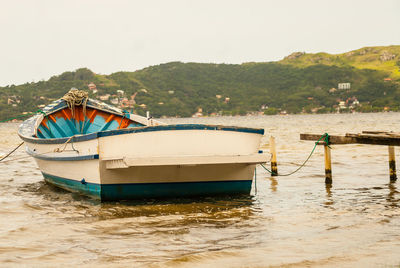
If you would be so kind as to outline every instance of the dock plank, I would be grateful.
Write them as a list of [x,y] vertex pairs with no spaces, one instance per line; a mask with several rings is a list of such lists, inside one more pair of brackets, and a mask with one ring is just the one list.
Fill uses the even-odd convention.
[[[348,144],[357,143],[357,141],[352,137],[341,136],[333,135],[329,135],[329,143],[332,144]],[[318,141],[321,137],[323,135],[319,134],[300,134],[300,140]],[[322,145],[326,143],[324,141],[320,141],[319,144]]]
[[[361,133],[357,133],[355,134],[351,133],[347,133],[344,135],[335,135],[329,136],[329,143],[334,145],[335,144],[362,144],[379,145],[400,146],[400,137],[399,133],[373,131],[364,131]],[[309,134],[304,133],[300,134],[300,140],[317,141],[323,135],[319,134]],[[323,145],[325,142],[320,140],[319,144]]]

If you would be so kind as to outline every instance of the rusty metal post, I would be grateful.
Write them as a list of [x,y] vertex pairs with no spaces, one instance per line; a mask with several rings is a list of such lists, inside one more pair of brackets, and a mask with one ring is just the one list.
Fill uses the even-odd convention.
[[271,176],[276,176],[278,175],[277,162],[276,148],[275,143],[275,139],[272,135],[270,138],[270,144],[271,162],[271,169],[272,173]]
[[395,151],[394,146],[388,146],[389,158],[389,162],[390,178],[390,182],[395,182],[397,179],[396,168],[395,155]]
[[329,146],[328,145],[324,145],[325,165],[325,183],[328,184],[332,184],[332,173],[331,156],[331,150]]

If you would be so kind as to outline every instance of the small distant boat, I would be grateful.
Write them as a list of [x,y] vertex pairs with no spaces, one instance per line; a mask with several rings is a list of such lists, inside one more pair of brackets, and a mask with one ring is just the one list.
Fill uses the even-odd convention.
[[[267,156],[259,153],[260,140],[264,133],[263,129],[197,124],[175,124],[167,125],[152,119],[128,113],[104,103],[89,98],[83,93],[76,90],[65,95],[73,98],[62,98],[45,107],[42,114],[35,115],[23,122],[19,128],[18,135],[25,141],[27,153],[34,157],[46,182],[70,191],[76,191],[99,198],[103,201],[149,198],[219,195],[232,194],[249,194],[256,164],[267,162]],[[78,92],[83,97],[77,98]]]

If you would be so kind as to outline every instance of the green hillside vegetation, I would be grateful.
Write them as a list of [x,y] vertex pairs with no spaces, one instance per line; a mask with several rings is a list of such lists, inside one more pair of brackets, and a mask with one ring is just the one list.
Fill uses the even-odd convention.
[[[110,99],[129,100],[131,95],[136,94],[134,106],[124,108],[143,115],[148,109],[154,117],[171,116],[187,117],[191,116],[200,110],[203,115],[242,115],[250,113],[275,114],[282,111],[290,113],[322,113],[338,111],[340,101],[349,101],[340,111],[345,112],[352,110],[367,112],[371,111],[398,110],[400,103],[400,77],[399,73],[400,63],[400,46],[365,48],[339,55],[332,55],[324,53],[312,54],[295,53],[278,62],[233,64],[206,64],[173,62],[150,67],[134,72],[118,72],[108,75],[99,75],[85,68],[51,77],[48,81],[42,81],[17,85],[12,85],[0,88],[0,118],[4,119],[26,112],[34,111],[53,100],[61,97],[72,87],[87,90],[90,83],[95,83],[98,93],[89,92],[94,99],[110,93]],[[338,90],[338,83],[351,83],[351,90]],[[356,98],[360,105],[350,105]]]
[[360,69],[372,69],[386,72],[391,78],[400,79],[400,46],[382,46],[380,47],[367,47],[341,54],[316,53],[316,54],[297,52],[291,54],[279,62],[283,64],[287,64],[298,67],[305,67],[320,64],[331,66],[338,66],[342,67],[347,66],[351,66]]

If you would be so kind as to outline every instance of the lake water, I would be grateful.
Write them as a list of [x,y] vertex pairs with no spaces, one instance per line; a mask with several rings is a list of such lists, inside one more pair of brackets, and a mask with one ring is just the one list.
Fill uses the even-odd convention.
[[[72,266],[93,267],[314,267],[400,267],[400,182],[389,184],[388,151],[387,146],[359,145],[339,145],[332,148],[333,182],[332,188],[326,188],[324,182],[323,146],[318,148],[306,166],[295,175],[271,178],[263,168],[257,168],[257,192],[253,189],[251,196],[224,198],[181,199],[158,201],[154,200],[116,203],[102,203],[46,185],[34,161],[30,157],[0,164],[0,267],[22,266],[31,267],[68,267]],[[163,119],[169,123],[200,123],[234,125],[263,128],[267,131],[261,146],[267,151],[270,134],[276,137],[279,173],[289,173],[305,160],[313,147],[313,142],[299,140],[299,133],[339,134],[360,132],[366,130],[400,131],[400,113],[381,113],[377,114],[342,114],[201,118]],[[0,124],[0,155],[4,155],[21,142],[15,133],[19,124]],[[13,156],[18,158],[27,156],[21,147]]]

